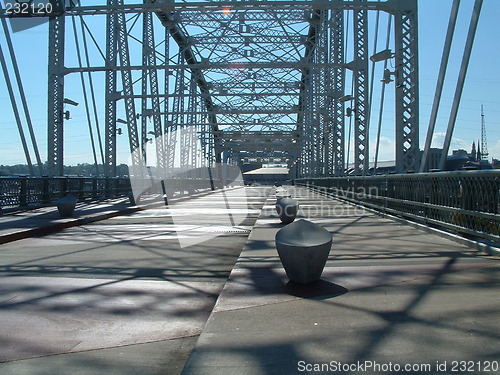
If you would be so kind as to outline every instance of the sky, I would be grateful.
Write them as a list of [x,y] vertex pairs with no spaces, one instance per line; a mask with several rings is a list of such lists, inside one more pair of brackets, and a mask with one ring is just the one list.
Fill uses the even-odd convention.
[[[483,104],[489,155],[494,158],[500,158],[500,45],[496,39],[500,36],[500,0],[484,0],[450,150],[462,148],[469,151],[473,142],[481,138],[481,106]],[[17,59],[42,160],[46,161],[47,149],[47,66],[48,32],[47,23],[36,27],[12,34]],[[420,91],[420,149],[424,146],[452,0],[419,0],[419,69]],[[65,121],[65,165],[93,162],[88,127],[79,75],[74,74],[66,77],[65,96],[81,103],[78,107],[66,107],[71,113],[71,120]],[[432,147],[441,147],[446,131],[474,1],[462,0],[453,43],[440,109],[438,115]],[[0,106],[2,114],[0,118],[0,164],[7,165],[26,163],[3,74],[0,83]],[[394,103],[393,88],[387,88],[380,144],[379,160],[394,160]],[[378,111],[373,111],[370,130],[370,162],[374,159],[375,140]],[[118,138],[119,162],[128,162],[128,140],[123,136]],[[378,109],[380,97],[381,74],[376,70],[373,100]],[[101,21],[93,32],[100,43],[105,37],[105,31]],[[102,102],[104,88],[102,84],[96,88],[97,99],[100,103],[100,116],[105,111]],[[2,29],[0,33],[0,45],[6,55],[7,50]],[[90,49],[91,59],[99,61],[97,49]],[[68,56],[73,48],[73,40],[67,40]],[[68,64],[76,65],[74,58],[68,57]],[[97,81],[104,76],[96,74]],[[9,75],[14,79],[10,66]],[[373,16],[369,19],[373,28]],[[67,28],[73,27],[68,20]]]

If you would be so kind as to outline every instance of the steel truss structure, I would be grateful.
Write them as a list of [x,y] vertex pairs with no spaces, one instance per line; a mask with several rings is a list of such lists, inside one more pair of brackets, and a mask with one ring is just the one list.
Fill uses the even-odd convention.
[[[49,158],[50,175],[61,175],[63,163],[63,105],[65,76],[76,72],[105,73],[105,175],[114,176],[116,172],[117,122],[126,123],[130,151],[134,165],[150,155],[146,150],[146,144],[155,149],[155,163],[158,171],[175,167],[210,165],[216,162],[284,164],[291,168],[294,177],[343,176],[346,169],[346,106],[350,100],[355,123],[354,142],[355,173],[364,174],[368,169],[369,84],[368,79],[368,16],[370,11],[382,11],[393,15],[395,21],[394,52],[396,67],[396,164],[399,171],[416,170],[418,159],[418,88],[417,11],[416,0],[395,1],[356,0],[290,1],[197,1],[145,0],[139,4],[129,4],[123,0],[104,0],[102,5],[77,5],[66,9],[64,16],[50,18],[49,61]],[[71,67],[65,66],[65,21],[69,18],[77,18],[96,49],[101,51],[102,62]],[[105,43],[102,47],[88,24],[101,19],[105,27]],[[346,73],[353,76],[352,98],[347,100]],[[349,40],[353,40],[352,53],[346,48]],[[347,19],[352,17],[353,24],[347,28]]]

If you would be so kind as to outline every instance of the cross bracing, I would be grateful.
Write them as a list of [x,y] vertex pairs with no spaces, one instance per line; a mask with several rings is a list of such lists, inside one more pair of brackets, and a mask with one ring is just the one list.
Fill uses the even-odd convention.
[[[221,161],[223,152],[229,153],[231,162],[242,163],[257,160],[282,160],[293,169],[294,176],[319,176],[344,175],[346,168],[346,114],[348,106],[354,121],[354,161],[356,173],[366,173],[368,159],[369,109],[368,41],[369,37],[368,16],[370,11],[382,11],[394,18],[394,57],[398,71],[396,86],[396,162],[400,171],[416,168],[418,149],[418,85],[416,32],[417,28],[416,1],[335,0],[315,1],[184,1],[146,0],[142,3],[129,4],[123,0],[103,0],[101,5],[83,6],[77,4],[60,17],[51,21],[50,74],[52,84],[49,102],[49,141],[51,174],[59,174],[63,161],[63,129],[61,117],[64,79],[71,74],[85,72],[94,75],[105,72],[105,145],[106,175],[114,176],[117,156],[117,120],[122,119],[126,125],[129,148],[134,164],[150,157],[147,148],[155,150],[154,162],[159,169],[195,163],[200,154],[208,164]],[[75,18],[81,22],[92,43],[84,47],[99,50],[104,59],[85,66],[68,64],[64,46],[64,18]],[[104,23],[106,39],[104,43],[92,36],[91,15],[93,24]],[[143,150],[139,153],[132,152],[138,148]],[[346,76],[353,76],[352,84]]]

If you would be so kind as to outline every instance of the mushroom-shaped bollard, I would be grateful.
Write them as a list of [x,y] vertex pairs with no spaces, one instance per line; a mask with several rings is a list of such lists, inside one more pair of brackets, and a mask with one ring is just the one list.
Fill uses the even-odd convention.
[[288,277],[291,281],[303,284],[307,284],[315,281],[320,278],[329,255],[332,242],[332,235],[322,227],[306,220],[301,219],[279,230],[275,237],[276,246],[280,259]]
[[280,219],[284,224],[288,224],[294,221],[297,215],[299,207],[299,202],[289,197],[284,197],[276,201],[275,207]]
[[286,189],[282,188],[278,188],[277,190],[276,188],[276,199],[279,200],[286,197],[290,198],[291,196],[291,195]]
[[77,202],[77,198],[75,196],[69,195],[67,196],[62,198],[56,201],[56,203],[59,213],[61,217],[69,217],[73,216],[73,213]]

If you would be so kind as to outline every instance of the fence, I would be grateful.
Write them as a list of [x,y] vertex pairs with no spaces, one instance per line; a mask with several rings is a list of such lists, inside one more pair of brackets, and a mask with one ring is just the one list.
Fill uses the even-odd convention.
[[[67,195],[74,195],[79,201],[90,200],[100,200],[119,197],[128,197],[132,190],[130,178],[118,178],[66,177],[0,177],[0,207],[22,208],[36,207],[49,204],[54,201]],[[201,190],[221,188],[223,183],[220,178],[210,178],[195,175],[196,170],[181,174],[175,178],[165,179],[163,185],[161,179],[155,178],[134,179],[134,185],[141,187],[141,196],[166,194],[170,196],[186,191],[190,193]]]
[[326,178],[312,178],[295,180],[295,184],[307,186],[319,191],[354,203],[358,203],[382,212],[393,214],[432,225],[446,228],[469,236],[482,238],[500,244],[500,170],[485,171],[443,172],[399,175],[338,177]]
[[0,177],[0,207],[16,207],[25,208],[31,206],[40,206],[54,201],[69,194],[73,195],[80,200],[93,200],[104,199],[123,196],[128,196],[130,189],[130,183],[129,178],[101,178],[79,177]]

